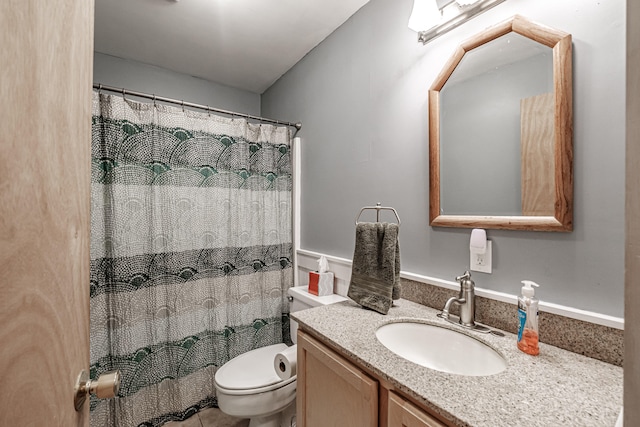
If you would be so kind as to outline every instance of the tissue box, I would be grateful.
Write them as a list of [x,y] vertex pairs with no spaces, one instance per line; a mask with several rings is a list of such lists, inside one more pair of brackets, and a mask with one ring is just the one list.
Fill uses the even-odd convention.
[[334,274],[331,272],[317,273],[319,272],[309,272],[309,281],[308,292],[315,295],[320,296],[324,296],[333,294],[333,290]]

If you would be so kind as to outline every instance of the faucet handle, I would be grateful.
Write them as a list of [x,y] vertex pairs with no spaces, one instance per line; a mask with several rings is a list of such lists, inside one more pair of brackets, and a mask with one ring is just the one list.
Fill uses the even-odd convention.
[[475,284],[471,278],[471,274],[468,270],[461,276],[456,277],[456,282],[457,280],[460,284],[461,288],[461,292],[464,290],[469,290],[473,291],[474,289]]
[[456,277],[455,280],[459,282],[462,282],[462,280],[470,280],[471,278],[471,274],[469,270],[465,271],[463,275],[461,276]]

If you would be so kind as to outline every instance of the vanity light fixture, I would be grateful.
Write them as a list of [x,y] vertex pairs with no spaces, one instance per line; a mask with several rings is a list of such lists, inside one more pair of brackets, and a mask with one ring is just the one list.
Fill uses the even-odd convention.
[[414,3],[408,26],[419,34],[418,41],[424,44],[437,37],[455,28],[487,10],[501,3],[506,0],[414,0]]
[[425,29],[434,27],[438,25],[442,19],[442,13],[438,6],[436,0],[414,0],[412,12],[409,19],[408,26],[411,30],[418,32],[422,31]]

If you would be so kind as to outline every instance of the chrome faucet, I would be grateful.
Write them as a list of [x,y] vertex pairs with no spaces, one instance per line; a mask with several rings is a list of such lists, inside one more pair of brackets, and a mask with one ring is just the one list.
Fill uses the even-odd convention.
[[[438,316],[453,324],[457,324],[465,328],[472,329],[475,331],[483,333],[490,333],[499,336],[505,336],[502,332],[498,330],[476,322],[475,319],[475,285],[468,270],[461,276],[455,278],[460,284],[460,291],[458,297],[453,297],[448,299],[442,311]],[[460,305],[460,316],[451,315],[449,312],[450,308],[453,303]]]
[[465,271],[465,273],[461,276],[455,278],[460,284],[460,291],[458,297],[452,297],[448,299],[442,312],[440,317],[450,321],[449,309],[454,302],[460,306],[460,310],[459,323],[463,326],[473,328],[476,326],[475,319],[475,293],[474,289],[475,285],[472,279],[469,271]]

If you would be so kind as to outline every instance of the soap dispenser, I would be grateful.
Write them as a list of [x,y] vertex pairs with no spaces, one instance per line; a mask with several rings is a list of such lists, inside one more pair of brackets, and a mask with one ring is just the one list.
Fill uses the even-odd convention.
[[539,349],[538,311],[538,304],[539,300],[535,298],[535,289],[531,286],[540,287],[535,282],[524,280],[522,282],[523,286],[521,292],[521,296],[518,297],[518,318],[519,322],[517,344],[518,348],[525,353],[532,355],[539,355]]

